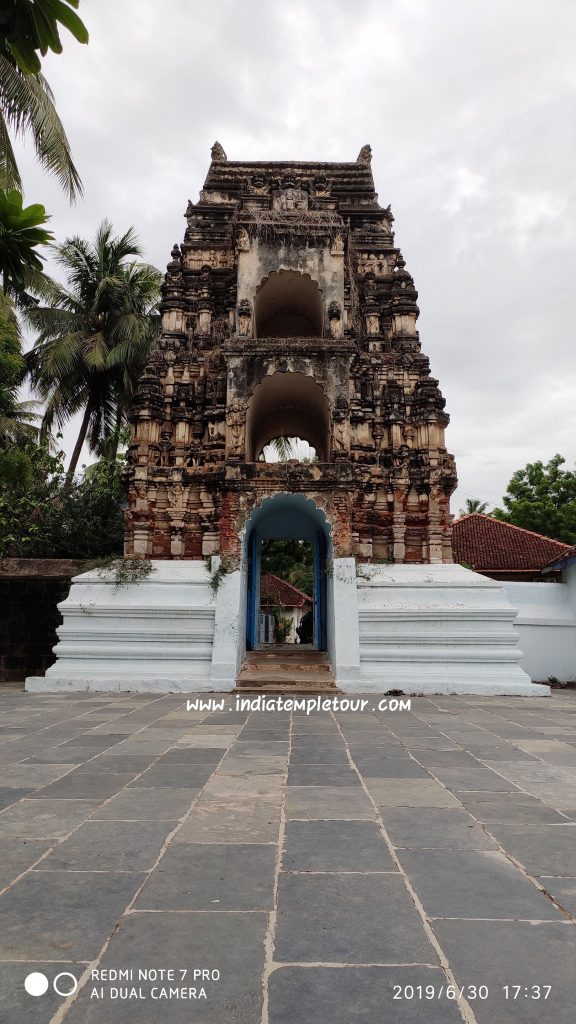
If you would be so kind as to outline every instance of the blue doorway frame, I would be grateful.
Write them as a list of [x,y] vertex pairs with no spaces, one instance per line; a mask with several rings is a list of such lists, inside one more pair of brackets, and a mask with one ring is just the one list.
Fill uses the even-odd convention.
[[282,493],[265,499],[259,507],[254,511],[246,542],[246,650],[253,651],[260,649],[260,589],[262,541],[268,539],[292,539],[305,541],[311,545],[313,556],[313,592],[312,596],[313,628],[313,647],[322,651],[328,650],[327,612],[327,562],[329,551],[329,538],[325,524],[325,515],[313,502],[302,495],[290,495]]

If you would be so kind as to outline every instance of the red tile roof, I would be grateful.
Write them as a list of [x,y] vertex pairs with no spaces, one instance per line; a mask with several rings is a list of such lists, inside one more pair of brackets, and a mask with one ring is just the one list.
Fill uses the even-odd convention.
[[567,550],[569,551],[564,551],[562,554],[554,556],[547,565],[553,565],[559,562],[571,559],[576,559],[576,544]]
[[312,602],[310,597],[302,591],[273,574],[268,573],[261,575],[260,586],[260,593],[261,601],[268,600],[275,604],[285,607],[303,607],[307,604],[311,604]]
[[538,571],[555,559],[564,559],[571,550],[571,546],[536,533],[498,520],[481,513],[473,513],[455,520],[452,525],[452,540],[454,561],[466,563],[478,571],[509,572],[521,572]]

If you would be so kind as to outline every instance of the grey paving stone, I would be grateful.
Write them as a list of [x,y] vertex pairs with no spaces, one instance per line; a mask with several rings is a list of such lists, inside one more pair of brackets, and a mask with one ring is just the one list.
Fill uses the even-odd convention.
[[80,765],[77,770],[79,774],[92,773],[125,773],[135,775],[145,771],[150,764],[154,759],[154,755],[130,755],[112,756],[108,754],[103,754]]
[[503,847],[522,863],[530,874],[541,874],[565,876],[576,876],[576,822],[564,825],[553,825],[495,824],[489,829]]
[[360,786],[361,784],[357,774],[350,766],[342,765],[310,764],[291,764],[288,773],[288,786],[321,786],[338,787],[343,786],[347,787]]
[[443,997],[439,999],[396,999],[399,985],[402,992],[414,991],[419,986],[432,986],[437,993],[446,988],[446,977],[439,968],[405,967],[351,967],[346,969],[325,967],[304,968],[300,967],[281,967],[271,974],[269,985],[269,1024],[353,1024],[447,1024],[461,1024],[462,1019],[456,1003]]
[[274,845],[240,844],[192,844],[182,843],[169,848],[147,882],[137,900],[137,909],[160,910],[265,910],[270,908],[273,894],[276,849]]
[[132,898],[144,875],[139,874],[119,873],[46,872],[33,870],[0,897],[0,916],[2,920],[0,935],[0,960],[31,959],[66,960],[70,958],[88,960],[95,957],[114,924]]
[[47,786],[71,770],[70,764],[64,764],[37,765],[21,764],[3,767],[1,775],[2,788],[13,788],[22,789],[26,788],[37,789]]
[[317,819],[374,819],[375,813],[372,804],[362,789],[358,787],[309,786],[299,787],[293,786],[288,788],[286,799],[286,818]]
[[108,798],[126,786],[134,778],[133,774],[125,773],[81,773],[76,770],[67,776],[36,792],[35,799],[93,799],[97,801],[102,801]]
[[394,846],[412,849],[434,848],[439,849],[495,849],[495,844],[490,841],[481,828],[465,810],[457,808],[435,808],[423,807],[415,809],[414,808],[382,808],[382,816],[386,830]]
[[97,802],[93,800],[53,800],[25,799],[4,811],[0,817],[0,837],[24,837],[28,838],[61,837],[65,835],[91,814]]
[[414,761],[404,758],[382,760],[374,759],[355,758],[356,766],[365,779],[430,779],[430,773]]
[[567,911],[576,919],[576,877],[549,877],[543,875],[541,876],[536,876],[539,882],[560,904]]
[[318,746],[310,744],[299,746],[293,745],[291,753],[291,764],[341,764],[349,767],[349,758],[345,748],[343,745]]
[[200,790],[194,789],[163,788],[140,789],[132,788],[123,790],[96,811],[92,818],[102,820],[129,820],[176,821],[187,813]]
[[372,796],[380,807],[398,807],[402,806],[421,807],[444,807],[459,806],[459,802],[455,796],[433,779],[398,779],[390,780],[366,779],[366,784]]
[[[150,998],[151,982],[143,982],[146,999],[118,1003],[106,998],[97,1003],[89,999],[89,986],[80,996],[65,1021],[70,1024],[157,1024],[160,1020],[165,1024],[255,1024],[262,1019],[262,973],[264,965],[267,914],[261,913],[194,914],[138,913],[122,920],[102,961],[103,968],[121,965],[137,970],[143,966],[193,970],[195,968],[220,969],[220,981],[205,982],[207,998],[204,1002],[188,999],[154,1000]],[[191,976],[171,983],[173,987],[200,987]]]
[[223,758],[223,749],[218,747],[214,748],[204,747],[190,748],[175,748],[160,756],[156,763],[158,767],[169,764],[216,764]]
[[30,788],[0,787],[0,811],[14,804],[35,791],[34,788]]
[[432,751],[423,749],[413,753],[414,755],[423,766],[428,768],[439,767],[448,767],[463,768],[480,766],[478,761],[465,750]]
[[[62,962],[57,964],[41,961],[29,962],[0,962],[0,1019],[3,1024],[49,1024],[55,1014],[67,1002],[54,991],[53,983],[59,973],[64,971],[72,973],[78,980],[85,969],[86,964],[75,962]],[[42,997],[32,997],[25,992],[24,983],[27,975],[34,972],[44,973],[50,986]],[[71,979],[63,978],[57,982],[59,987],[72,984]]]
[[567,781],[570,777],[570,772],[563,768],[552,765],[539,761],[510,761],[486,762],[489,767],[493,767],[506,777],[524,788],[528,782],[541,782],[562,783]]
[[280,881],[275,956],[277,962],[396,963],[400,962],[437,964],[437,956],[425,933],[423,926],[401,876],[393,874],[335,874],[282,875]]
[[167,764],[151,767],[131,783],[129,788],[203,788],[215,769],[213,764],[192,763],[194,764]]
[[175,837],[174,842],[205,843],[278,843],[281,805],[281,794],[266,797],[229,799],[222,797],[210,799],[203,796]]
[[287,756],[289,748],[289,741],[244,741],[240,738],[233,745],[230,749],[230,753],[233,753],[235,757],[270,756]]
[[107,871],[146,871],[152,868],[169,833],[173,830],[175,823],[151,821],[130,822],[104,821],[85,821],[73,835],[58,846],[38,867],[44,871],[63,870],[76,871],[80,870]]
[[369,821],[305,821],[291,820],[286,825],[282,866],[285,871],[322,871],[361,872],[398,871],[397,867],[391,855],[377,823]]
[[0,838],[0,868],[2,881],[0,888],[10,883],[19,875],[26,870],[51,847],[53,841],[18,838]]
[[481,798],[479,793],[473,795],[461,794],[461,802],[475,818],[484,823],[560,823],[568,821],[568,817],[550,807],[545,803],[526,795],[517,794],[497,796],[492,794],[487,793]]
[[510,918],[532,920],[558,919],[559,913],[546,898],[504,855],[496,852],[437,850],[398,850],[397,854],[401,864],[420,898],[427,914],[432,917],[451,918],[488,918],[501,919]]
[[[449,960],[459,985],[488,985],[489,999],[474,1001],[473,1008],[479,1024],[574,1024],[574,974],[570,966],[576,962],[576,929],[568,923],[549,923],[534,925],[522,922],[484,921],[435,921],[433,928]],[[533,985],[552,986],[548,1000],[530,998]],[[522,989],[518,999],[506,999],[504,988],[520,984]]]
[[222,762],[218,770],[219,774],[239,776],[262,775],[284,775],[287,770],[287,756],[276,756],[262,755],[258,757],[247,758],[243,757],[236,757],[228,753]]
[[70,748],[65,749],[61,747],[49,747],[41,751],[38,748],[33,755],[26,758],[25,764],[67,764],[70,768],[74,765],[78,765],[82,763],[86,760],[86,752]]
[[455,792],[472,792],[476,791],[507,792],[516,793],[517,789],[512,782],[502,778],[489,768],[478,767],[469,769],[465,768],[446,768],[438,767],[433,773],[446,787]]

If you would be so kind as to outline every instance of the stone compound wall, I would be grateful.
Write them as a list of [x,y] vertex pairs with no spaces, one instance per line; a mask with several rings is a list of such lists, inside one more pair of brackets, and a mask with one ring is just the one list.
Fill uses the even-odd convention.
[[82,569],[83,562],[64,560],[5,559],[0,561],[0,606],[2,610],[0,621],[0,681],[20,681],[32,674],[42,675],[56,659],[52,649],[58,641],[56,630],[63,620],[56,606],[68,596],[72,576]]
[[553,676],[561,682],[576,682],[576,565],[564,574],[564,582],[504,582],[503,587],[512,606],[518,610],[518,615],[514,623],[514,629],[519,635],[519,643],[523,656],[520,664],[533,680],[545,682]]

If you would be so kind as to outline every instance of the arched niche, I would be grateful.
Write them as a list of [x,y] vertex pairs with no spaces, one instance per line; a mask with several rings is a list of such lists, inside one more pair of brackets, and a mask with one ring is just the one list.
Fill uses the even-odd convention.
[[318,285],[309,275],[290,270],[281,270],[270,274],[258,288],[255,299],[255,323],[256,337],[275,337],[279,338],[300,337],[321,337],[323,333],[324,309],[323,297]]
[[246,429],[246,462],[255,462],[263,449],[272,439],[280,436],[301,438],[309,443],[316,451],[319,462],[327,462],[329,458],[330,442],[330,411],[325,393],[312,377],[298,372],[276,372],[266,377],[255,388],[248,405]]

